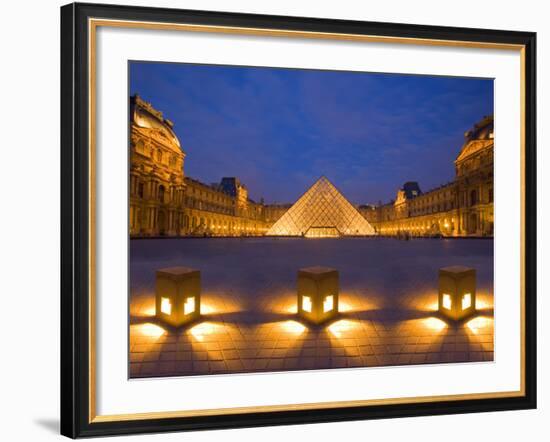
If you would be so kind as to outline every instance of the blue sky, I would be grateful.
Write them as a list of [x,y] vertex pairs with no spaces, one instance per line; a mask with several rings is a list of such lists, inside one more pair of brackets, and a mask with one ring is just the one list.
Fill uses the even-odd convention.
[[257,201],[262,197],[269,203],[294,202],[320,175],[325,175],[355,204],[386,202],[395,197],[396,190],[406,181],[418,181],[424,192],[454,178],[454,161],[462,145],[464,132],[484,116],[493,113],[493,80],[462,78],[267,68],[130,62],[130,94],[137,93],[174,122],[174,128],[186,153],[185,174],[207,183],[218,182],[224,176],[237,176],[249,189],[249,196]]

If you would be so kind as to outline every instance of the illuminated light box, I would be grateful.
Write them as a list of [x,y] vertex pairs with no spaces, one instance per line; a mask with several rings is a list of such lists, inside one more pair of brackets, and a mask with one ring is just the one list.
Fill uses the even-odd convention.
[[156,286],[155,290],[156,304],[156,314],[159,319],[168,324],[176,327],[195,321],[200,315],[200,306],[201,278],[200,271],[185,267],[171,267],[157,270],[156,275]]
[[297,291],[298,314],[305,319],[313,323],[318,324],[329,320],[335,317],[338,312],[339,284],[339,274],[337,270],[325,267],[309,267],[298,270]]
[[439,312],[444,315],[454,320],[459,320],[468,316],[475,312],[476,285],[476,270],[472,268],[461,266],[442,267],[439,271]]

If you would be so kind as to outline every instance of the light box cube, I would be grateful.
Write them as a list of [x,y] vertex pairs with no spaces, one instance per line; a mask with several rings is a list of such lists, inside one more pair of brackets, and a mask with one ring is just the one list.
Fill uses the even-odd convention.
[[201,274],[199,270],[183,267],[171,267],[157,270],[156,275],[156,286],[155,290],[156,302],[156,314],[159,319],[173,326],[180,326],[191,322],[197,319],[200,315]]
[[440,313],[454,320],[459,320],[468,316],[475,312],[476,293],[476,269],[462,266],[450,266],[439,269],[439,293],[438,304]]
[[297,292],[298,312],[301,317],[313,323],[318,324],[329,320],[335,317],[338,312],[339,288],[339,274],[337,270],[325,267],[310,267],[299,269],[297,279]]

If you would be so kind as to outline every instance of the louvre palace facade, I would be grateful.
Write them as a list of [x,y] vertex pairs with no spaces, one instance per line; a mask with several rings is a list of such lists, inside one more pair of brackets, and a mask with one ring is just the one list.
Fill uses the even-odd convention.
[[184,170],[186,156],[173,130],[173,123],[167,119],[149,103],[135,95],[130,98],[130,198],[129,217],[130,235],[134,237],[167,236],[254,236],[265,235],[269,227],[287,210],[289,206],[269,206],[252,201],[248,196],[248,189],[235,177],[225,177],[215,184],[206,184],[185,175]]
[[275,235],[317,237],[326,236],[365,235],[458,236],[493,236],[493,117],[486,117],[465,134],[465,141],[455,161],[456,176],[452,182],[426,192],[422,192],[417,182],[407,182],[397,192],[396,199],[387,204],[352,206],[324,176],[320,179],[295,203],[276,205],[250,200],[247,187],[236,177],[221,177],[218,183],[206,184],[184,174],[186,156],[173,129],[173,123],[136,94],[130,98],[130,136],[129,227],[131,237],[182,236],[252,236]]
[[398,235],[429,236],[433,235],[454,236],[493,236],[494,223],[493,180],[494,123],[492,116],[486,116],[465,133],[465,141],[454,162],[455,168],[455,179],[451,182],[426,192],[422,192],[417,182],[407,182],[397,192],[395,200],[383,205],[373,206],[360,206],[359,210],[381,235]]

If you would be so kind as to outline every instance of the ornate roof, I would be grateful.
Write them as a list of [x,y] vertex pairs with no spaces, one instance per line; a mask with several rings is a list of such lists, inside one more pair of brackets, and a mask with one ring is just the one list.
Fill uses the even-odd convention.
[[150,103],[143,100],[136,94],[130,98],[130,119],[132,123],[141,128],[156,130],[181,150],[180,142],[173,130],[173,123],[169,120],[164,118],[162,112],[156,110]]
[[461,150],[455,161],[455,162],[459,162],[484,149],[485,148],[493,145],[494,135],[494,119],[492,115],[486,116],[471,129],[464,133],[465,141]]

